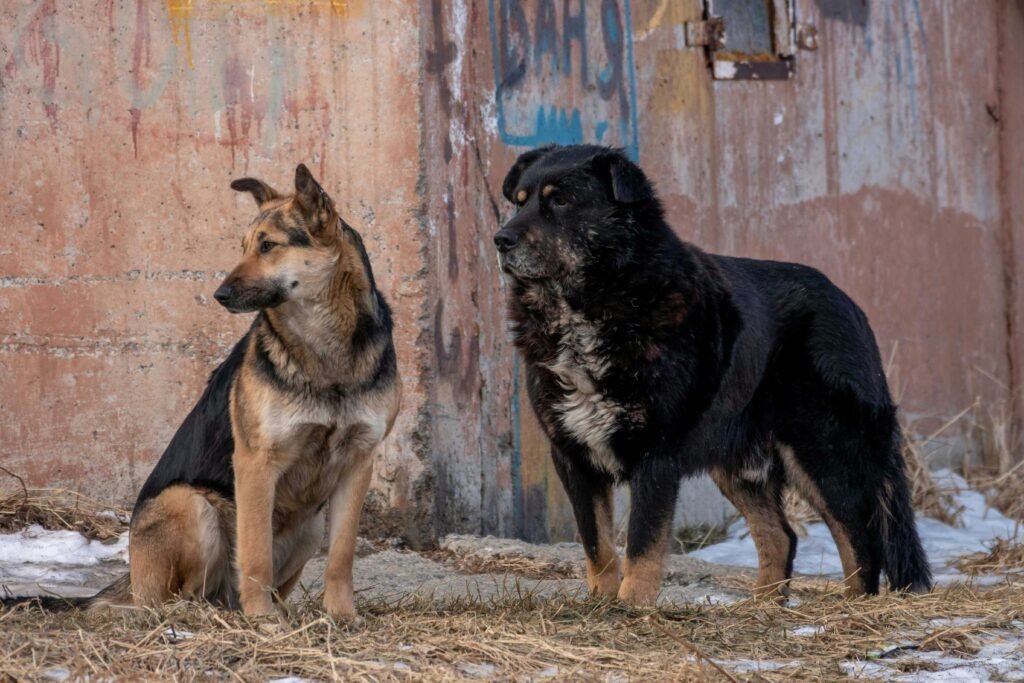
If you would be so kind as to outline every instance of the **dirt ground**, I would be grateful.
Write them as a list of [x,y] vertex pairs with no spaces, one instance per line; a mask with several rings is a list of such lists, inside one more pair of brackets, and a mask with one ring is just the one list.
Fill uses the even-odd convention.
[[[587,593],[583,578],[582,547],[576,543],[536,545],[510,539],[453,535],[443,538],[438,549],[422,554],[399,548],[388,542],[371,543],[360,538],[354,569],[355,590],[358,599],[391,601],[408,596],[428,597],[440,601],[470,596],[476,599],[490,600],[516,590],[527,590],[538,596],[564,595],[582,597]],[[686,604],[702,599],[714,587],[716,595],[728,595],[738,599],[745,596],[740,592],[715,588],[710,579],[715,576],[741,574],[742,570],[714,565],[683,555],[670,555],[666,567],[666,578],[660,601],[666,604]],[[35,582],[3,581],[9,592],[20,596],[51,592],[70,597],[91,595],[126,571],[126,564],[119,560],[103,562],[93,566],[65,567],[60,582]],[[322,552],[308,563],[300,581],[300,589],[311,595],[322,593],[326,555]]]
[[[309,563],[287,618],[251,622],[238,613],[180,602],[157,610],[126,609],[94,614],[45,614],[25,606],[0,612],[0,680],[174,680],[315,681],[338,680],[601,680],[745,680],[1024,680],[1024,587],[1010,577],[990,578],[978,585],[953,584],[921,597],[882,596],[853,600],[843,599],[834,580],[799,576],[786,606],[750,600],[752,572],[672,554],[658,610],[636,610],[588,597],[582,577],[582,547],[573,543],[540,546],[507,539],[449,536],[433,551],[418,554],[384,542],[360,541],[355,577],[360,619],[354,624],[336,624],[320,611],[324,557]],[[81,585],[58,592],[87,594],[126,568],[121,561],[80,568]]]

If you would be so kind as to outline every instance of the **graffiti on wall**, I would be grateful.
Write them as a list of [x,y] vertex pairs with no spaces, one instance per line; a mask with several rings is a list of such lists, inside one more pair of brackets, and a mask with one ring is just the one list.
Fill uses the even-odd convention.
[[[299,117],[299,112],[328,111],[316,97],[316,75],[302,58],[302,47],[269,38],[260,50],[241,49],[242,16],[261,19],[260,29],[270,35],[275,29],[298,16],[297,26],[313,21],[358,18],[363,14],[364,0],[220,0],[201,3],[196,0],[138,0],[132,3],[105,3],[105,16],[110,34],[98,43],[96,33],[75,19],[75,13],[58,0],[30,0],[15,12],[12,29],[0,41],[6,59],[0,63],[0,82],[14,82],[41,102],[54,135],[66,110],[85,112],[88,126],[121,110],[110,103],[110,97],[123,97],[134,154],[138,159],[146,116],[171,91],[191,117],[207,117],[198,134],[204,142],[231,147],[231,151],[261,142],[261,152],[269,155],[277,143],[278,126],[261,124]],[[61,55],[92,55],[90,59],[61,59]],[[195,34],[199,25],[205,25],[202,37]]]
[[489,10],[494,68],[498,134],[505,145],[531,147],[552,142],[565,144],[588,142],[622,146],[634,160],[639,156],[630,0],[489,0]]

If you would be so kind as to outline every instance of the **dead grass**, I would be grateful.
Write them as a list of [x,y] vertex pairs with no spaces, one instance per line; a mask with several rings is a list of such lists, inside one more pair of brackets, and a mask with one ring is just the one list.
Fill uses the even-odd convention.
[[1012,421],[1007,413],[977,409],[972,423],[973,450],[965,460],[963,468],[965,479],[976,489],[984,493],[988,504],[1010,518],[1024,523],[1024,461],[1019,460],[1015,446],[1019,443],[1019,438],[1011,428]]
[[[748,600],[729,605],[695,605],[656,611],[635,610],[601,600],[541,599],[527,593],[492,602],[461,600],[436,603],[423,598],[361,604],[362,622],[356,625],[337,624],[319,611],[314,595],[302,600],[288,620],[250,622],[240,614],[182,602],[157,610],[123,609],[100,613],[44,614],[24,606],[0,612],[0,671],[19,680],[37,678],[46,670],[60,668],[75,676],[114,677],[122,680],[217,679],[256,680],[293,675],[318,680],[451,680],[477,677],[511,680],[604,680],[625,674],[632,680],[740,680],[752,676],[729,671],[740,660],[782,663],[778,670],[761,670],[757,680],[833,680],[841,676],[840,662],[889,656],[894,646],[903,651],[928,650],[966,657],[976,653],[984,637],[1024,616],[1024,587],[1010,584],[986,590],[959,585],[923,596],[843,599],[834,583],[801,580],[795,592],[800,604],[789,607]],[[791,629],[810,624],[821,628],[814,636],[794,636]]]
[[35,524],[51,530],[74,530],[93,540],[107,541],[116,539],[127,530],[129,515],[128,509],[112,506],[64,489],[28,489],[21,477],[0,466],[0,533],[10,533]]
[[960,526],[960,519],[963,509],[957,504],[954,492],[941,487],[935,482],[923,453],[923,446],[938,436],[939,432],[944,431],[951,423],[924,439],[911,435],[904,425],[902,450],[906,467],[908,481],[911,491],[911,498],[915,510],[952,526]]
[[991,545],[988,552],[982,552],[965,555],[952,562],[957,569],[965,574],[973,576],[984,574],[1007,574],[1024,572],[1024,547],[1018,539],[1011,539],[997,538]]
[[539,580],[552,579],[581,578],[582,574],[578,561],[554,561],[530,557],[515,553],[498,553],[490,554],[468,553],[458,553],[443,549],[428,554],[431,558],[448,566],[463,574],[511,574],[526,578]]

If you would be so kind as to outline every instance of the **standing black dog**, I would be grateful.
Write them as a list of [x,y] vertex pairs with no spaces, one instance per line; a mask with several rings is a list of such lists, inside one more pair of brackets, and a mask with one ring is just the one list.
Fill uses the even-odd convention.
[[[803,265],[710,255],[678,239],[666,222],[660,203],[644,173],[618,150],[595,146],[550,146],[521,154],[504,181],[503,192],[518,212],[495,236],[503,270],[511,276],[510,311],[516,344],[526,361],[530,400],[553,445],[554,464],[572,503],[587,557],[588,584],[593,592],[645,604],[656,599],[681,477],[707,472],[748,521],[759,556],[758,595],[786,595],[797,540],[785,517],[781,496],[786,485],[795,486],[827,522],[841,555],[849,594],[878,593],[881,570],[885,570],[891,588],[918,592],[930,589],[930,571],[916,531],[900,449],[900,431],[871,327],[859,307],[821,273]],[[622,582],[613,537],[612,487],[628,481],[632,498]]]

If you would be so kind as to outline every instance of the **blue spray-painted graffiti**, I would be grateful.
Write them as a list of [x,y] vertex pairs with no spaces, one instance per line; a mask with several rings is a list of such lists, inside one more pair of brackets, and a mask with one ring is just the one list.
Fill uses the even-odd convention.
[[[639,156],[630,0],[593,0],[562,0],[560,14],[556,9],[556,0],[489,0],[498,132],[504,144],[531,147],[554,142],[564,144],[590,142],[622,146],[635,161]],[[592,12],[594,3],[601,5],[598,12]]]

